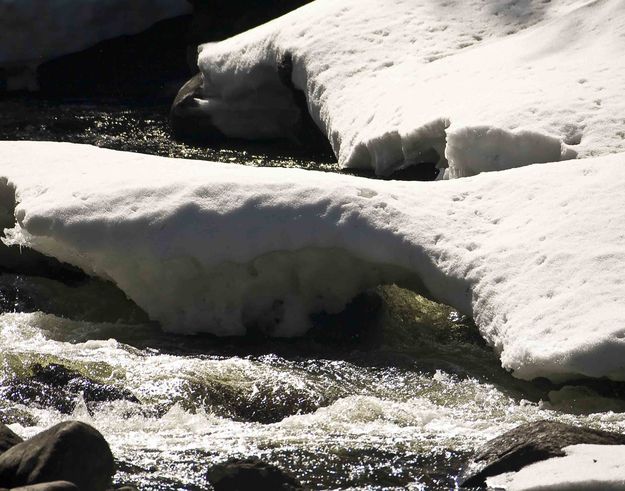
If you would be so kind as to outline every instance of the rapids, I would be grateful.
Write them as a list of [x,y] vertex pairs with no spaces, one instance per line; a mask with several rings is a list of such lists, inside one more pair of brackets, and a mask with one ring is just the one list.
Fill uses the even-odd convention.
[[256,339],[240,341],[166,335],[111,285],[91,279],[67,284],[44,278],[1,274],[0,299],[4,312],[0,317],[0,418],[21,436],[30,436],[64,419],[79,419],[96,426],[107,438],[118,461],[117,484],[133,484],[144,490],[209,490],[205,474],[209,464],[235,456],[257,456],[288,469],[313,489],[451,489],[469,453],[487,440],[528,420],[551,419],[608,430],[625,431],[624,402],[586,387],[557,387],[541,381],[530,383],[516,380],[498,367],[497,359],[481,342],[471,322],[450,309],[393,286],[380,287],[355,300],[343,315],[319,317],[311,335],[299,340]]

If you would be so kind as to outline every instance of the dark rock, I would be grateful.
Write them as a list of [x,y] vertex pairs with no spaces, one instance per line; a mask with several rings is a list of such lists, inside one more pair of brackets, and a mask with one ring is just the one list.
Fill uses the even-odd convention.
[[0,456],[0,482],[11,487],[16,487],[61,480],[71,481],[80,491],[104,491],[109,489],[114,471],[114,459],[108,444],[101,434],[95,428],[80,422],[72,421],[58,424],[24,442],[17,444]]
[[256,491],[260,489],[265,489],[275,491],[292,491],[305,489],[297,479],[290,474],[273,465],[263,462],[256,458],[232,459],[220,464],[215,465],[209,469],[207,477],[210,483],[216,491]]
[[0,454],[5,452],[14,446],[24,441],[21,437],[20,437],[4,424],[0,423]]
[[213,125],[210,116],[201,110],[198,100],[203,98],[202,90],[203,78],[202,74],[198,73],[185,83],[178,93],[171,107],[170,114],[170,123],[173,134],[176,138],[185,140],[210,142],[216,140],[224,139],[224,136],[217,127]]
[[66,481],[53,481],[55,482],[50,482],[32,485],[24,486],[16,488],[12,488],[11,491],[78,491],[79,488],[74,484],[70,482]]
[[472,461],[481,469],[460,479],[461,487],[469,488],[486,486],[486,478],[508,472],[515,472],[528,465],[542,460],[566,455],[562,449],[570,445],[583,444],[618,445],[625,445],[625,435],[617,433],[578,427],[557,422],[547,421],[541,421],[522,425],[488,442],[478,451]]
[[202,383],[188,383],[183,392],[193,396],[176,401],[183,407],[193,412],[202,407],[207,410],[223,417],[239,421],[256,422],[267,424],[278,422],[289,416],[300,414],[312,413],[320,407],[328,405],[336,399],[336,394],[332,393],[321,394],[289,383],[259,384],[253,388],[246,386],[236,386],[217,380],[209,380]]

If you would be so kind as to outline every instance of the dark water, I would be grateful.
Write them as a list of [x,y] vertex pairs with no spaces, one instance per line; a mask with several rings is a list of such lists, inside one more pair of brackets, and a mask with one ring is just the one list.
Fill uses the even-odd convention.
[[0,140],[62,141],[89,144],[105,148],[172,157],[235,163],[258,166],[295,167],[318,170],[339,171],[334,156],[326,151],[312,153],[308,150],[304,151],[287,141],[260,143],[245,141],[227,142],[213,142],[209,145],[177,141],[172,138],[168,121],[169,108],[171,101],[167,99],[117,99],[107,98],[83,100],[72,98],[50,98],[33,95],[17,95],[0,98]]

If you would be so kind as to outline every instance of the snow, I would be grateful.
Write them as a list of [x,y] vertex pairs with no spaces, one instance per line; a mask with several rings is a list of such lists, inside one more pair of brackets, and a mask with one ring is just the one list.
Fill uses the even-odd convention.
[[487,479],[487,485],[492,488],[503,489],[507,491],[592,491],[599,490],[608,491],[625,489],[625,446],[617,445],[595,445],[581,444],[563,448],[567,456],[548,459],[525,467],[515,473],[508,473],[493,477]]
[[0,0],[0,71],[3,67],[8,73],[8,89],[33,88],[35,68],[42,63],[62,55],[83,50],[103,40],[141,32],[160,20],[192,12],[191,4],[184,0]]
[[404,0],[318,0],[267,24],[227,40],[200,46],[199,64],[204,77],[202,109],[225,135],[248,138],[290,137],[295,101],[279,80],[278,68],[289,55],[293,63],[292,82],[305,93],[311,116],[329,140],[342,167],[373,168],[380,175],[431,158],[432,148],[440,155],[439,168],[449,167],[447,177],[457,177],[530,164],[615,153],[625,151],[623,80],[625,73],[625,0],[524,0],[450,0],[443,2]]
[[499,354],[503,365],[520,378],[548,377],[555,380],[587,376],[625,380],[625,192],[625,154],[538,165],[433,183],[374,181],[345,175],[276,168],[261,168],[163,158],[62,143],[0,142],[0,202],[7,206],[16,192],[15,227],[6,231],[6,243],[27,246],[60,259],[113,282],[167,330],[183,333],[211,332],[220,335],[239,335],[256,328],[275,336],[297,336],[309,328],[308,314],[321,311],[338,312],[355,294],[380,283],[396,283],[424,293],[474,317],[483,335]]

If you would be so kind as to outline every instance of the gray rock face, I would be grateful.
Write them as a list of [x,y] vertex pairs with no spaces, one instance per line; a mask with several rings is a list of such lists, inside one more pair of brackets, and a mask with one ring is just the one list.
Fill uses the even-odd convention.
[[0,423],[0,454],[5,452],[14,446],[22,442],[24,440],[16,434],[9,428],[5,424]]
[[486,486],[485,478],[508,472],[517,471],[532,463],[551,458],[566,455],[562,449],[570,445],[583,444],[618,445],[625,444],[625,435],[621,434],[578,427],[557,422],[545,421],[541,421],[522,425],[488,442],[478,451],[473,460],[480,470],[464,476],[460,481],[460,486],[469,488]]
[[247,459],[232,459],[224,463],[216,465],[209,469],[207,477],[215,491],[256,491],[260,490],[285,491],[293,491],[306,489],[293,476],[277,467],[254,458]]
[[12,447],[0,456],[0,481],[3,485],[11,487],[28,486],[56,481],[68,481],[75,484],[80,491],[104,491],[110,488],[112,476],[114,472],[114,459],[108,444],[101,434],[91,426],[80,422],[71,421],[58,424],[39,434]]

